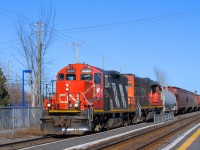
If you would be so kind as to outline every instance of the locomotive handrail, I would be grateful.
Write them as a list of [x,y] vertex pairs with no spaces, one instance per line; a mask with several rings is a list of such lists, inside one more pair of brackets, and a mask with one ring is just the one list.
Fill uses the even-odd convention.
[[84,94],[86,94],[95,84],[96,83],[92,84],[92,86],[85,91]]
[[80,92],[84,97],[87,101],[87,102],[90,106],[91,107],[93,108],[89,101],[88,100],[85,95],[93,86],[94,88],[95,83],[93,84],[92,85],[92,86],[87,89],[84,93]]
[[87,102],[90,106],[90,107],[94,108],[92,106],[84,94],[85,93],[80,92],[86,100]]

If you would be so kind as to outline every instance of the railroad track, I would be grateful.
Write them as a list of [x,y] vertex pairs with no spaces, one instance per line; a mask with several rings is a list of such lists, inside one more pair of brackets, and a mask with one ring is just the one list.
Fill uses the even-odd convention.
[[135,132],[131,134],[115,139],[109,140],[103,143],[98,144],[100,145],[95,145],[87,148],[89,149],[93,149],[97,150],[101,149],[108,150],[114,150],[112,149],[118,150],[125,149],[129,150],[138,149],[145,150],[156,149],[156,147],[160,144],[167,139],[168,139],[177,133],[189,127],[193,124],[198,124],[200,120],[200,116],[199,114],[191,117],[182,118],[179,120],[165,124],[140,131]]
[[32,139],[23,141],[12,142],[12,143],[1,144],[0,147],[1,150],[14,150],[23,148],[32,146],[37,145],[45,144],[48,143],[58,141],[63,139],[65,137],[59,138],[61,137],[44,136],[44,137]]
[[[171,136],[181,130],[187,127],[192,124],[200,121],[200,114],[198,114],[191,117],[185,117],[173,122],[166,123],[158,126],[154,126],[147,129],[138,131],[116,138],[109,140],[105,142],[94,145],[88,147],[88,149],[92,149],[96,150],[101,149],[107,149],[105,150],[112,149],[116,149],[114,150],[121,149],[128,149],[132,150],[135,149],[154,149],[154,147],[158,145],[157,144]],[[57,138],[50,136],[46,137],[41,138],[24,141],[22,141],[11,143],[0,145],[0,149],[5,150],[13,150],[28,147],[35,145],[39,145],[53,142],[63,140],[61,139],[71,138],[69,137],[57,137]]]

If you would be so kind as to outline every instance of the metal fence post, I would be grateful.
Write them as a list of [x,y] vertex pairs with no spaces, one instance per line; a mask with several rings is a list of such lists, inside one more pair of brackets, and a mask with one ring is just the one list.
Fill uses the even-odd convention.
[[28,106],[28,130],[30,127],[30,108]]
[[16,133],[15,132],[15,109],[13,107],[13,127],[12,134]]

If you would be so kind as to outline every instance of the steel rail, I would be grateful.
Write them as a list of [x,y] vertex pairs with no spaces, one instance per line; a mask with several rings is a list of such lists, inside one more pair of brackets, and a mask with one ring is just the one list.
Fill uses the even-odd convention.
[[[166,124],[160,125],[156,127],[152,127],[147,130],[149,131],[144,131],[145,129],[143,131],[139,131],[140,133],[135,132],[135,134],[133,133],[127,135],[119,138],[118,139],[114,139],[110,141],[106,141],[108,142],[102,144],[101,142],[99,145],[92,146],[87,149],[91,149],[91,148],[95,150],[104,149],[111,147],[115,147],[113,146],[118,145],[124,142],[127,142],[127,140],[130,140],[139,138],[147,134],[149,134],[155,131],[161,130],[170,126],[174,125],[178,123],[185,122],[187,118],[188,119],[193,119],[188,123],[184,124],[181,128],[183,128],[192,123],[196,121],[196,120],[199,115],[199,114],[192,116],[195,118],[188,117],[180,118],[179,120],[171,122]],[[149,143],[148,143],[144,145],[137,148],[138,149],[142,149],[148,146],[149,145],[154,144],[151,142]],[[155,140],[155,142],[159,140],[160,140],[160,136],[159,139]],[[174,130],[173,132],[176,132],[177,130],[176,131]],[[164,135],[163,136],[164,138]]]
[[[170,137],[179,131],[184,129],[193,123],[197,121],[196,119],[198,118],[195,118],[195,119],[177,128],[163,135],[158,138],[157,138],[154,140],[148,143],[146,143],[142,146],[137,149],[149,149],[149,146],[152,145],[158,145],[158,143],[160,143],[166,139],[168,137]],[[197,119],[200,120],[200,118]]]

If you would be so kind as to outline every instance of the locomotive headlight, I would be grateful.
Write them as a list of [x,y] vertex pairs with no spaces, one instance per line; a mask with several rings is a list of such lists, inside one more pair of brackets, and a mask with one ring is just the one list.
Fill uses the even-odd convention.
[[48,102],[47,107],[51,107],[51,104],[49,103]]
[[66,88],[67,93],[69,90],[69,88]]
[[77,100],[74,105],[76,107],[80,106],[79,105],[79,102]]
[[78,104],[76,102],[74,106],[77,107],[78,107]]
[[69,104],[69,107],[72,108],[74,106],[71,104]]

